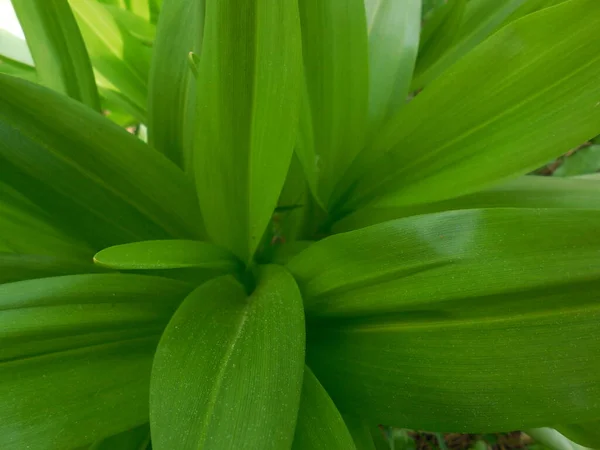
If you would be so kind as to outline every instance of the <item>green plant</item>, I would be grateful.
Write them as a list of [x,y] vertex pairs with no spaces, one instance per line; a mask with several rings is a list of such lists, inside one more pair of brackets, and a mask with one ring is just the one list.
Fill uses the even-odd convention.
[[[532,429],[560,449],[570,442],[550,426],[587,446],[598,445],[597,421],[600,417],[600,304],[600,181],[592,179],[522,176],[600,133],[600,3],[595,0],[540,1],[454,0],[430,12],[422,30],[420,0],[111,0],[13,0],[36,66],[1,51],[0,100],[0,449],[146,449],[163,450],[212,449],[370,449],[385,446],[377,424],[438,432],[489,432]],[[148,144],[118,126],[148,126]]]

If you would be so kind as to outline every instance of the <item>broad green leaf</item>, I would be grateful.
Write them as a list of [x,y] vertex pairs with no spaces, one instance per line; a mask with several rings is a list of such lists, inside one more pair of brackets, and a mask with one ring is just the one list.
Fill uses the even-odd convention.
[[95,110],[100,110],[100,100],[88,54],[71,9],[67,0],[13,0],[12,2],[28,42],[28,46],[34,59],[39,82],[46,86],[80,101]]
[[419,36],[421,25],[421,0],[365,0],[369,38],[369,120],[371,131],[376,131],[382,122],[406,103],[411,79],[419,44]]
[[150,21],[150,3],[155,0],[126,0],[126,4],[129,11],[138,16],[146,21]]
[[3,29],[0,29],[0,53],[3,59],[7,59],[30,66],[33,66],[33,60],[27,44],[25,40],[18,37]]
[[358,416],[352,415],[344,415],[344,420],[352,437],[357,450],[376,450],[376,449],[371,432],[371,426]]
[[[380,423],[397,423],[412,429],[434,429],[443,432],[493,432],[504,429],[524,429],[550,422],[578,419],[583,421],[598,417],[600,409],[596,400],[600,394],[600,364],[596,356],[600,350],[597,332],[600,309],[597,299],[600,294],[600,285],[597,281],[554,292],[549,287],[542,293],[529,291],[529,295],[483,296],[476,303],[449,299],[447,307],[423,306],[424,311],[403,311],[403,297],[399,296],[397,313],[320,323],[308,332],[308,362],[336,403],[344,410],[367,416]],[[476,271],[472,277],[463,274],[461,283],[464,291],[479,276]],[[430,278],[427,282],[442,288],[451,280]]]
[[462,209],[495,208],[563,208],[586,209],[600,209],[600,184],[598,180],[556,178],[537,176],[526,176],[509,181],[489,189],[443,201],[409,206],[395,206],[393,197],[360,209],[344,218],[332,227],[335,232],[348,231],[394,219],[414,215]]
[[340,413],[326,391],[315,376],[308,366],[304,370],[304,379],[302,389],[302,394],[292,450],[349,450],[356,449],[351,435]]
[[352,316],[399,311],[440,311],[469,316],[469,309],[460,310],[467,305],[476,305],[488,299],[500,299],[497,308],[510,306],[515,315],[523,299],[551,297],[545,300],[559,307],[575,293],[589,284],[591,289],[600,289],[600,280],[597,261],[600,250],[600,235],[597,231],[600,215],[597,210],[539,209],[496,209],[452,211],[404,218],[329,237],[313,245],[290,261],[287,266],[299,282],[307,311],[321,315]]
[[178,305],[192,289],[191,285],[166,278],[116,274],[90,274],[52,277],[9,283],[0,285],[0,339],[3,343],[0,353],[0,360],[19,358],[126,339],[159,335]]
[[0,283],[6,283],[34,278],[55,276],[73,274],[80,274],[100,271],[101,269],[93,265],[91,259],[84,259],[80,257],[57,255],[31,254],[25,254],[15,253],[9,248],[5,247],[0,253]]
[[162,8],[157,28],[157,37],[155,42],[149,81],[148,114],[149,143],[186,171],[194,170],[191,165],[192,149],[195,126],[196,82],[189,67],[188,55],[191,51],[200,55],[204,23],[204,0],[168,0]]
[[150,441],[150,432],[148,424],[141,426],[110,437],[94,444],[88,450],[146,450]]
[[274,450],[289,448],[292,442],[300,398],[304,365],[304,319],[300,294],[292,277],[281,266],[263,266],[260,271],[258,286],[249,297],[242,286],[229,275],[204,284],[189,295],[172,318],[161,339],[153,365],[150,399],[152,442],[154,450],[236,449],[240,448]]
[[526,429],[526,433],[530,436],[537,442],[552,450],[586,450],[586,448],[573,442],[556,430],[552,428],[543,427],[543,428]]
[[0,406],[0,447],[8,449],[27,448],[39,448],[60,450],[82,446],[142,424],[148,421],[148,389],[153,354],[156,347],[157,338],[142,338],[88,347],[0,363],[0,398],[4,399]]
[[[527,4],[527,0],[471,0],[465,3],[463,13],[459,24],[454,23],[455,29],[447,30],[453,34],[443,36],[432,36],[432,41],[438,39],[437,45],[446,47],[442,53],[432,57],[428,54],[418,60],[412,85],[412,89],[418,89],[428,84],[498,29],[503,22],[522,5]],[[438,40],[442,38],[442,44]],[[427,28],[426,22],[425,33]]]
[[100,266],[120,270],[131,270],[138,269],[145,270],[183,268],[196,268],[219,269],[226,271],[234,271],[240,268],[240,264],[232,254],[221,248],[206,242],[182,240],[165,240],[161,241],[144,241],[119,245],[102,250],[94,256],[94,262]]
[[75,234],[81,234],[100,248],[134,240],[165,238],[169,236],[184,238],[197,236],[201,221],[192,185],[183,176],[181,171],[138,139],[78,102],[42,87],[8,76],[0,75],[0,177],[29,198]]
[[106,7],[121,27],[127,30],[127,32],[145,44],[151,46],[154,41],[156,33],[156,28],[152,23],[147,20],[128,10],[114,6],[109,6]]
[[593,0],[572,0],[527,16],[503,28],[454,65],[390,120],[370,149],[362,153],[347,178],[345,188],[352,188],[348,209],[381,197],[393,197],[399,206],[437,201],[473,192],[507,178],[525,173],[598,134],[600,118],[600,84],[596,82],[600,74],[600,61],[597,50],[600,43],[600,3]]
[[245,262],[250,261],[273,214],[290,162],[296,137],[300,92],[301,68],[301,44],[298,8],[295,0],[284,0],[273,3],[269,0],[208,0],[206,4],[206,19],[197,87],[197,113],[194,158],[196,183],[207,232],[213,241],[229,249]]
[[301,120],[311,125],[312,133],[299,137],[305,143],[298,149],[308,153],[301,158],[310,179],[311,173],[316,171],[318,178],[317,195],[326,207],[337,182],[364,145],[367,121],[369,88],[368,75],[369,50],[364,0],[299,0],[302,26],[304,73],[308,96]]
[[598,172],[600,169],[600,145],[593,145],[582,148],[572,155],[565,158],[560,166],[553,173],[554,176],[574,176],[588,174]]
[[146,108],[148,75],[150,64],[151,49],[135,38],[122,27],[118,23],[107,7],[95,0],[68,0],[74,13],[89,53],[95,72],[100,75],[117,91],[121,93],[138,108],[144,112]]
[[434,13],[431,19],[426,22],[422,32],[422,36],[416,64],[414,77],[418,77],[419,73],[431,67],[436,61],[440,59],[449,48],[456,42],[462,21],[463,23],[466,8],[468,3],[467,0],[448,0],[445,4]]
[[520,7],[515,10],[512,14],[510,14],[500,26],[500,27],[504,26],[509,23],[527,15],[538,11],[542,9],[554,6],[568,0],[527,0],[522,3]]
[[597,449],[600,448],[600,421],[596,420],[595,421],[576,424],[553,426],[556,430],[571,440],[581,445],[588,447]]

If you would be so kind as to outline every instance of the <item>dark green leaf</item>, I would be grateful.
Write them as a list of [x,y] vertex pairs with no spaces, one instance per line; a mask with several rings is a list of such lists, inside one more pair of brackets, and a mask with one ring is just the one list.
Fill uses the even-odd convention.
[[279,266],[264,266],[261,270],[259,283],[254,292],[248,297],[242,286],[229,275],[206,283],[190,294],[173,317],[161,339],[154,361],[150,401],[153,448],[157,450],[235,449],[240,448],[274,450],[289,448],[292,442],[300,398],[304,360],[304,319],[300,294],[291,275]]
[[198,99],[194,161],[198,194],[208,234],[213,241],[229,249],[246,263],[251,259],[272,216],[289,166],[295,141],[300,97],[301,57],[300,24],[296,0],[211,0],[206,2],[206,19],[197,87]]
[[190,52],[200,53],[204,22],[204,0],[169,0],[162,9],[158,25],[150,74],[148,116],[149,144],[165,154],[174,162],[187,171],[192,170],[191,163],[193,136],[195,125],[196,86],[187,59]]
[[596,420],[597,421],[575,424],[554,426],[555,429],[571,440],[581,445],[588,447],[597,449],[600,448],[600,421]]
[[369,38],[369,119],[371,131],[377,131],[381,123],[406,103],[419,43],[419,36],[421,25],[421,0],[365,0]]
[[318,175],[317,195],[323,204],[327,205],[336,184],[364,144],[368,106],[368,42],[364,0],[299,0],[303,39],[304,73],[307,89],[304,108],[302,113],[301,142],[298,150],[309,179]]
[[572,155],[565,158],[560,166],[553,173],[554,176],[573,176],[594,173],[600,171],[600,145],[592,145],[587,147],[582,148]]
[[93,272],[102,270],[93,265],[91,259],[87,259],[57,255],[21,254],[7,251],[5,247],[0,253],[0,283],[4,283],[42,277],[46,277],[73,274],[80,274]]
[[142,424],[148,421],[148,389],[153,354],[156,347],[157,338],[143,338],[101,345],[0,363],[0,396],[3,400],[0,406],[0,447],[8,449],[29,448],[60,450],[82,446]]
[[94,77],[88,54],[71,9],[67,0],[13,0],[13,5],[27,39],[28,46],[32,54],[40,83],[48,87],[70,96],[96,110],[100,110],[100,102]]
[[[296,278],[303,293],[305,307],[308,311],[322,315],[355,315],[405,311],[441,310],[446,308],[454,314],[470,315],[469,307],[463,311],[459,308],[489,299],[499,298],[510,302],[513,314],[520,310],[520,300],[547,295],[558,308],[587,283],[594,291],[600,287],[600,279],[597,262],[600,251],[600,235],[597,231],[600,215],[598,210],[540,209],[497,209],[451,211],[404,218],[329,237],[314,244],[289,262],[288,267]],[[578,296],[583,298],[591,295],[591,291]]]
[[526,429],[526,433],[530,436],[537,442],[542,445],[551,450],[587,450],[586,448],[573,442],[556,430],[551,428],[544,427],[542,428]]
[[144,270],[185,268],[196,268],[219,269],[225,271],[234,271],[240,268],[239,261],[228,251],[209,243],[197,241],[179,240],[165,240],[161,241],[143,241],[110,247],[101,251],[94,256],[94,262],[101,266],[119,270],[134,270],[139,269]]
[[150,432],[148,424],[141,426],[110,437],[92,445],[88,450],[146,450],[149,444],[150,438]]
[[198,236],[200,217],[192,185],[183,177],[183,173],[162,156],[150,149],[141,141],[83,105],[45,88],[8,76],[0,75],[0,177],[49,213],[75,234],[82,234],[95,245],[103,247],[134,240],[164,238],[170,236],[184,238]]
[[376,448],[371,433],[371,426],[358,416],[352,415],[345,415],[344,420],[352,436],[357,450],[376,450]]
[[327,393],[309,367],[305,367],[301,401],[298,418],[292,450],[351,450],[356,449],[352,438],[340,413]]
[[600,44],[600,3],[594,0],[572,0],[527,16],[505,27],[476,48],[430,85],[392,119],[368,151],[362,152],[346,179],[345,188],[353,187],[349,208],[387,195],[394,198],[398,206],[442,200],[473,192],[507,178],[528,172],[594,136],[600,131],[600,84],[596,82],[600,75],[600,60],[597,49]]
[[489,208],[565,208],[600,209],[600,180],[586,179],[565,179],[537,176],[524,176],[486,190],[443,201],[409,206],[395,206],[393,197],[361,209],[344,218],[332,227],[335,232],[348,231],[394,219],[414,215],[462,209]]

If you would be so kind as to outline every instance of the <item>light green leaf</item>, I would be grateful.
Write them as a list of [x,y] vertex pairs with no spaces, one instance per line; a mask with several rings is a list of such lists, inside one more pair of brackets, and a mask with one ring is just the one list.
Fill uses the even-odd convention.
[[369,119],[371,131],[376,131],[382,122],[406,103],[419,43],[419,36],[421,25],[421,0],[415,0],[400,1],[394,0],[365,0],[369,38]]
[[48,89],[8,76],[0,75],[0,177],[49,213],[76,235],[82,234],[93,244],[101,248],[134,240],[165,238],[169,236],[184,238],[197,236],[201,221],[192,185],[174,165],[133,136],[83,105]]
[[160,15],[150,74],[148,108],[149,143],[186,171],[192,170],[191,163],[193,141],[195,126],[196,85],[188,63],[188,56],[191,51],[200,54],[204,24],[204,0],[169,0],[163,8]]
[[360,209],[344,218],[333,226],[333,231],[338,232],[348,231],[394,219],[414,215],[462,209],[493,208],[559,208],[600,209],[600,180],[554,178],[538,176],[525,176],[501,184],[492,188],[444,201],[407,206],[395,206],[393,197]]
[[312,126],[312,132],[299,138],[304,144],[297,150],[307,152],[306,156],[300,156],[310,179],[312,172],[317,171],[318,178],[317,195],[326,207],[337,182],[364,145],[367,119],[369,86],[368,81],[368,42],[364,0],[299,0],[299,6],[302,25],[304,72],[308,96],[301,120]]
[[106,6],[94,0],[69,0],[71,6],[80,28],[96,73],[106,80],[105,86],[121,93],[139,109],[145,112],[147,99],[147,86],[150,63],[151,49],[145,46],[120,26]]
[[80,101],[95,110],[100,110],[100,102],[94,77],[88,54],[71,9],[67,0],[13,0],[13,6],[21,24],[34,60],[39,82],[46,86]]
[[2,73],[18,77],[26,80],[32,82],[37,82],[37,74],[34,68],[30,66],[16,62],[12,60],[7,59],[3,59],[0,54],[0,73]]
[[556,430],[551,428],[544,427],[540,428],[527,429],[526,433],[530,436],[537,442],[552,450],[586,450],[586,448],[573,442]]
[[381,197],[393,197],[399,206],[437,201],[473,192],[507,178],[525,173],[598,134],[600,119],[600,60],[597,49],[600,44],[600,4],[594,0],[573,0],[526,16],[502,29],[454,65],[388,122],[386,128],[368,151],[362,152],[346,181],[346,188],[352,186],[352,196],[348,209]]
[[150,3],[155,0],[126,0],[127,7],[132,13],[138,16],[146,21],[150,21]]
[[133,338],[159,335],[178,305],[192,289],[191,285],[166,278],[116,274],[91,274],[81,275],[61,276],[9,283],[0,285],[0,338],[3,343],[0,353],[0,360],[13,359]]
[[229,249],[245,262],[250,261],[273,214],[290,162],[296,137],[300,93],[301,67],[301,50],[300,27],[296,0],[284,0],[273,3],[269,0],[211,0],[206,2],[206,20],[197,87],[198,103],[194,160],[197,189],[208,235],[217,243]]
[[554,176],[574,176],[594,173],[600,171],[600,145],[590,145],[579,150],[575,153],[565,158],[560,166],[553,173]]
[[107,8],[119,25],[126,30],[130,34],[146,45],[151,46],[154,41],[156,33],[156,28],[154,24],[132,12],[131,11],[114,6],[109,5]]
[[108,438],[96,443],[89,448],[89,450],[146,450],[150,441],[150,432],[148,424],[144,425]]
[[356,449],[351,436],[341,415],[332,400],[308,366],[304,369],[304,380],[302,388],[302,394],[298,418],[292,450],[349,450]]
[[258,286],[248,298],[242,286],[230,276],[222,277],[204,284],[187,297],[165,330],[155,357],[152,375],[150,402],[153,448],[157,450],[236,449],[241,448],[273,450],[291,447],[300,397],[304,364],[304,319],[300,294],[291,275],[279,266],[265,266],[261,268]]
[[153,354],[156,347],[157,338],[140,338],[0,363],[0,397],[4,399],[0,406],[0,447],[10,449],[30,447],[57,450],[82,446],[142,424],[148,421],[148,388]]
[[359,315],[403,311],[438,310],[448,308],[454,314],[470,315],[469,308],[463,311],[458,308],[497,298],[510,303],[513,314],[520,310],[520,302],[525,298],[551,296],[546,301],[562,307],[564,301],[588,283],[592,288],[600,283],[597,261],[600,250],[600,234],[596,232],[600,217],[600,210],[541,209],[498,209],[450,211],[395,220],[327,238],[314,244],[289,262],[287,266],[297,279],[303,294],[306,310],[321,315]]
[[220,269],[224,271],[234,271],[240,268],[240,264],[234,256],[226,250],[206,242],[183,240],[161,240],[157,241],[144,241],[131,243],[110,247],[101,251],[94,256],[94,262],[101,266],[118,270],[140,270],[188,268]]
[[527,15],[538,11],[542,9],[554,6],[568,0],[527,0],[522,3],[520,7],[515,10],[512,14],[510,14],[500,26],[501,27],[507,25],[507,24]]
[[[413,90],[421,88],[431,82],[499,28],[504,21],[522,5],[530,2],[525,0],[469,0],[464,7],[464,12],[459,23],[454,23],[455,29],[446,31],[453,33],[442,37],[437,35],[432,37],[432,41],[438,39],[437,45],[445,46],[445,50],[437,55],[426,54],[418,60],[412,85]],[[426,22],[425,33],[428,26]]]
[[357,416],[353,415],[344,415],[344,420],[352,436],[357,450],[376,450],[376,448],[371,433],[371,428],[364,420]]
[[596,420],[595,421],[575,424],[555,426],[554,427],[557,431],[564,435],[571,440],[581,445],[588,447],[597,449],[600,448],[600,421]]

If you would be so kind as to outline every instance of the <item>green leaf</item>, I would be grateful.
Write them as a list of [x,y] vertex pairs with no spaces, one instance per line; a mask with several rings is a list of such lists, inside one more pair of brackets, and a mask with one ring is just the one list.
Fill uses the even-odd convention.
[[119,245],[102,250],[94,256],[94,262],[101,266],[118,270],[142,270],[188,268],[197,268],[220,269],[226,271],[234,271],[240,268],[240,264],[232,254],[221,248],[206,242],[183,240],[166,240],[162,241],[144,241]]
[[382,122],[406,103],[419,43],[419,36],[421,25],[421,0],[398,1],[394,0],[365,0],[369,38],[369,119],[371,131],[376,131]]
[[590,145],[579,150],[572,155],[565,158],[560,166],[553,173],[554,176],[572,176],[588,174],[598,172],[600,169],[600,145]]
[[406,206],[401,203],[395,206],[393,197],[358,210],[344,218],[333,226],[333,231],[338,232],[348,231],[394,219],[414,215],[463,209],[494,208],[563,208],[600,209],[600,180],[554,178],[538,176],[525,176],[501,184],[492,188],[447,200],[437,202]]
[[60,450],[82,446],[142,424],[148,421],[148,389],[153,353],[156,346],[156,338],[141,338],[89,347],[0,363],[0,397],[4,399],[0,407],[0,447],[10,449],[29,447]]
[[3,344],[0,354],[0,360],[19,358],[143,336],[159,335],[180,302],[192,290],[191,285],[166,278],[116,274],[90,274],[52,277],[9,283],[0,285],[0,338]]
[[0,74],[0,178],[24,194],[75,234],[84,234],[89,242],[101,248],[134,240],[165,238],[169,236],[185,238],[199,235],[200,217],[192,185],[183,176],[181,171],[138,139],[78,102],[42,87]]
[[597,52],[600,36],[596,31],[600,23],[600,3],[593,0],[573,0],[526,16],[502,29],[466,56],[432,83],[407,106],[394,116],[368,151],[362,152],[346,179],[345,189],[352,186],[351,199],[346,206],[350,209],[378,198],[388,196],[405,205],[437,201],[473,192],[507,178],[525,173],[598,134],[600,118],[600,85],[596,81],[600,75],[600,60]]
[[46,86],[80,101],[95,110],[100,110],[100,101],[91,65],[88,54],[71,9],[67,0],[13,0],[13,5],[27,39],[28,46],[35,62],[39,82]]
[[[423,28],[422,37],[415,69],[415,77],[418,77],[419,73],[427,69],[443,56],[446,51],[455,43],[464,17],[466,8],[468,3],[467,0],[448,0],[445,5],[435,11],[431,19],[426,22]],[[422,86],[413,86],[414,89]]]
[[7,59],[3,60],[0,54],[0,73],[2,73],[18,77],[26,80],[32,82],[37,82],[37,74],[34,68],[27,65],[23,64]]
[[138,16],[146,21],[150,21],[150,3],[155,0],[125,0],[129,11]]
[[5,248],[0,251],[0,283],[6,283],[34,278],[55,276],[73,274],[80,274],[93,272],[102,270],[93,265],[91,259],[83,259],[78,257],[58,255],[22,254],[12,252]]
[[150,74],[148,108],[149,143],[187,171],[192,170],[191,161],[194,129],[196,125],[194,121],[196,99],[195,82],[188,64],[188,56],[191,51],[200,54],[204,24],[204,0],[170,0],[163,7],[159,19]]
[[260,272],[259,284],[251,295],[247,296],[242,286],[229,276],[222,277],[204,284],[187,297],[170,322],[162,337],[155,357],[152,375],[150,402],[153,447],[157,450],[219,449],[230,448],[274,449],[289,448],[292,442],[300,397],[304,364],[304,319],[300,294],[291,275],[279,266],[263,266]]
[[510,303],[513,313],[520,310],[519,302],[525,298],[548,295],[558,307],[578,289],[589,283],[593,287],[600,282],[596,263],[600,247],[600,234],[596,232],[600,214],[597,210],[542,209],[496,209],[450,211],[400,219],[329,237],[316,243],[290,261],[287,266],[299,283],[307,311],[321,315],[352,316],[399,311],[418,311],[447,308],[455,314],[469,315],[469,311],[459,310],[467,304],[478,304],[486,298],[497,298]]
[[344,420],[352,436],[357,450],[376,450],[376,449],[371,432],[371,427],[362,419],[354,415],[345,415]]
[[575,424],[555,426],[554,427],[557,431],[564,435],[571,440],[581,445],[588,447],[597,449],[600,448],[600,421],[596,420],[595,421]]
[[95,72],[104,79],[103,83],[99,80],[99,84],[121,93],[141,111],[145,112],[147,99],[147,84],[150,65],[151,49],[135,38],[123,28],[119,24],[106,6],[94,0],[69,0],[70,4],[78,23],[90,56]]
[[526,429],[526,433],[530,436],[537,442],[552,450],[586,450],[586,448],[573,442],[556,430],[551,428],[542,428]]
[[543,9],[554,6],[564,2],[568,0],[527,0],[522,3],[520,7],[515,10],[512,14],[510,14],[500,26],[501,27],[520,18]]
[[130,11],[114,6],[107,6],[108,11],[110,12],[121,27],[127,30],[129,34],[140,40],[143,44],[151,46],[154,41],[156,33],[156,27],[150,22]]
[[301,77],[301,50],[300,27],[296,0],[284,0],[273,3],[269,0],[211,0],[206,2],[206,20],[197,87],[198,103],[194,160],[198,193],[207,231],[212,240],[229,249],[245,262],[250,261],[273,214],[290,162],[296,137]]
[[304,370],[304,378],[300,406],[292,450],[349,450],[356,449],[352,438],[341,415],[328,394],[307,365]]
[[29,66],[33,66],[33,60],[27,44],[25,40],[18,37],[3,29],[0,29],[0,51],[3,59],[6,59]]
[[364,0],[299,0],[302,26],[304,73],[307,89],[302,121],[311,126],[312,131],[299,138],[305,143],[298,150],[307,153],[300,158],[310,178],[315,170],[318,175],[317,195],[324,205],[328,205],[332,193],[337,182],[364,145],[367,119],[369,86],[368,81],[368,65],[369,51]]
[[[431,40],[436,42],[436,46],[444,46],[445,50],[437,55],[423,54],[419,57],[412,85],[413,90],[420,88],[427,85],[488,37],[513,13],[522,5],[529,3],[529,1],[521,0],[470,0],[464,6],[464,12],[459,23],[454,23],[455,28],[447,31],[452,33],[445,36],[432,36]],[[423,32],[427,33],[427,22]]]
[[89,448],[89,450],[146,450],[149,444],[150,438],[150,432],[148,424],[144,425],[108,438],[96,443]]

